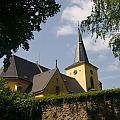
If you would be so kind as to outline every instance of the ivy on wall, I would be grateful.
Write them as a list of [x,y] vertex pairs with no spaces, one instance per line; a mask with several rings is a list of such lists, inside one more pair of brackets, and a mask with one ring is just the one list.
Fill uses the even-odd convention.
[[[62,110],[64,104],[68,104],[71,105],[76,103],[76,105],[79,103],[84,103],[86,107],[86,110],[88,114],[88,117],[92,119],[92,120],[96,120],[102,117],[105,119],[112,120],[118,120],[118,116],[120,119],[120,115],[117,113],[120,113],[120,89],[116,89],[99,91],[94,91],[86,92],[75,94],[69,94],[61,95],[55,96],[57,95],[48,96],[40,98],[35,98],[34,95],[30,94],[14,92],[10,91],[7,87],[6,89],[1,87],[0,90],[0,120],[41,120],[43,112],[47,109],[48,106],[54,107],[55,106],[59,106]],[[106,117],[107,115],[107,119]]]
[[112,89],[110,90],[94,91],[86,92],[75,94],[68,94],[61,96],[49,96],[42,98],[42,100],[40,99],[42,103],[43,105],[44,103],[45,110],[49,105],[52,106],[61,106],[61,108],[62,108],[64,104],[75,104],[76,102],[76,105],[80,103],[84,103],[86,105],[86,109],[88,116],[91,120],[102,120],[102,118],[106,120],[116,120],[120,119],[120,89]]

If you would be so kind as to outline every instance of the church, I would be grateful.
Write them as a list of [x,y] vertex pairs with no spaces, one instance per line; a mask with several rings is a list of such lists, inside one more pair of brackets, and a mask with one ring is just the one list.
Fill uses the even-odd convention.
[[98,68],[89,62],[85,48],[80,31],[79,26],[78,27],[77,38],[77,42],[75,52],[75,59],[73,64],[65,68],[66,72],[66,75],[61,73],[56,63],[56,67],[54,69],[50,69],[38,64],[32,62],[14,55],[10,58],[10,65],[5,73],[1,68],[0,74],[0,78],[1,77],[5,78],[7,82],[7,86],[13,91],[17,91],[21,92],[32,93],[37,97],[40,97],[53,94],[59,95],[69,93],[73,93],[86,92],[92,90],[101,90],[102,88],[102,83],[99,81],[98,76],[98,71],[97,73]]

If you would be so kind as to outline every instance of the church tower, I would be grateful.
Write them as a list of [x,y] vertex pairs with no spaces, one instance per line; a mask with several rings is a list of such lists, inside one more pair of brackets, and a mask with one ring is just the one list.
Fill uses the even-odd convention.
[[80,85],[84,90],[84,91],[95,90],[100,90],[102,89],[101,85],[102,86],[100,81],[98,79],[98,74],[97,72],[98,68],[90,63],[89,62],[86,51],[84,45],[82,38],[82,36],[80,32],[79,25],[78,26],[77,41],[75,53],[75,56],[74,63],[66,68],[65,71],[66,69],[66,75],[71,77],[75,78]]

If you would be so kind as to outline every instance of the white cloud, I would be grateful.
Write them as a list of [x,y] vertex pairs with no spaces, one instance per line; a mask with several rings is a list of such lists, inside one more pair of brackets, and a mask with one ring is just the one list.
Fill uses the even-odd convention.
[[115,71],[119,70],[120,65],[119,67],[119,61],[115,61],[111,63],[107,68],[108,71]]
[[76,5],[72,6],[66,7],[63,12],[61,17],[62,21],[66,21],[70,23],[74,23],[73,24],[77,22],[77,21],[81,22],[83,20],[87,18],[87,16],[91,14],[91,10],[92,4],[89,2],[88,1],[85,5],[85,1],[83,5],[82,4],[82,9],[81,7]]
[[[76,32],[75,29],[76,27],[77,29],[77,21],[81,22],[83,20],[87,18],[87,16],[91,14],[91,11],[93,3],[91,0],[67,0],[69,4],[68,5],[63,11],[61,17],[62,22],[62,26],[59,27],[57,31],[57,36],[60,36],[74,34]],[[109,39],[107,39],[104,41],[100,39],[96,40],[98,41],[96,43],[93,39],[95,38],[91,38],[90,35],[86,35],[89,36],[84,39],[85,38],[83,38],[86,48],[88,51],[92,51],[96,52],[104,50],[107,50],[108,48],[108,43]]]
[[63,26],[58,28],[57,35],[58,36],[67,35],[75,33],[74,32],[74,28],[73,28],[69,25],[65,25]]
[[82,7],[83,6],[87,3],[88,5],[88,2],[92,3],[92,1],[90,0],[66,0],[69,1],[70,6],[71,5],[77,5]]
[[66,0],[68,1],[72,4],[80,4],[81,0]]
[[[59,28],[57,32],[57,35],[67,35],[75,33],[73,31],[73,27],[77,27],[77,23],[78,21],[80,22],[85,19],[87,18],[87,16],[91,14],[92,4],[94,4],[90,1],[92,0],[68,0],[69,2],[68,6],[64,9],[61,16],[61,20],[63,25],[60,27]],[[68,31],[68,27],[69,25],[69,29]],[[67,22],[67,26],[66,24]]]
[[[111,75],[103,77],[102,77],[104,80],[109,80],[110,81],[111,78],[113,81],[112,83],[116,81],[114,81],[115,76],[117,78],[115,79],[120,78],[120,75]],[[120,82],[119,80],[118,82]],[[117,86],[117,85],[116,84],[116,86]],[[107,81],[107,82],[108,82],[108,81]]]
[[106,39],[105,41],[101,39],[98,39],[95,43],[95,40],[92,40],[94,39],[89,36],[85,38],[83,38],[83,40],[87,50],[89,51],[93,51],[97,52],[101,51],[106,50],[108,49],[108,45],[109,39]]

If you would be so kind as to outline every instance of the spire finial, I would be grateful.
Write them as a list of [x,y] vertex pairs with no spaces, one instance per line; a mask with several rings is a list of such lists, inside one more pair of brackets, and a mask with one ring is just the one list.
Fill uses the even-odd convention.
[[80,26],[79,24],[79,20],[78,22],[78,31]]
[[58,64],[57,66],[58,62],[57,64],[57,58],[56,60],[56,68],[58,68]]

